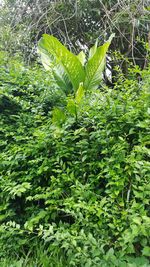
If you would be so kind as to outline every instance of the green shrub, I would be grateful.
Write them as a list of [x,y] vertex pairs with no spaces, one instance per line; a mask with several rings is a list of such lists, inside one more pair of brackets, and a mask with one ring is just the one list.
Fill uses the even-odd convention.
[[[1,218],[0,233],[1,257],[15,254],[21,257],[29,251],[37,247],[37,242],[45,245],[49,259],[61,257],[66,266],[149,266],[150,252],[150,216],[149,212],[150,176],[150,143],[149,139],[150,129],[150,110],[149,106],[150,102],[149,86],[150,78],[150,69],[140,72],[143,81],[139,83],[136,79],[137,68],[130,70],[130,79],[120,79],[113,90],[105,87],[101,90],[94,90],[88,94],[80,108],[77,121],[70,113],[60,127],[52,122],[52,110],[56,105],[63,106],[66,100],[63,91],[59,91],[49,73],[43,72],[40,67],[25,68],[18,60],[8,63],[6,59],[0,70],[1,74],[1,83],[0,108],[1,124],[0,135],[1,139],[0,168],[0,202]],[[52,266],[57,266],[55,262]]]

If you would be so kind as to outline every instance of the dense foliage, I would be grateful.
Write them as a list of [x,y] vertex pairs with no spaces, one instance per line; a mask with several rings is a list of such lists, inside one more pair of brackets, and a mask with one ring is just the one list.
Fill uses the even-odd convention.
[[[33,266],[34,262],[38,266],[96,266],[100,267],[115,266],[135,266],[145,267],[150,266],[150,213],[149,209],[150,201],[149,197],[150,191],[150,126],[150,92],[149,88],[150,78],[150,69],[142,71],[136,67],[131,67],[128,71],[128,78],[119,72],[119,78],[113,89],[106,87],[102,82],[100,88],[89,91],[80,106],[78,114],[78,121],[69,111],[65,120],[60,120],[59,124],[52,120],[53,109],[58,106],[64,109],[66,105],[66,93],[58,87],[51,72],[46,72],[39,66],[26,67],[19,58],[9,59],[6,54],[1,53],[0,82],[0,136],[1,140],[0,147],[0,204],[0,218],[1,222],[0,229],[0,243],[1,249],[0,254],[1,258],[15,255],[22,257],[19,261],[15,261],[14,266]],[[10,262],[4,261],[0,266],[10,266]],[[34,259],[28,262],[27,255]]]

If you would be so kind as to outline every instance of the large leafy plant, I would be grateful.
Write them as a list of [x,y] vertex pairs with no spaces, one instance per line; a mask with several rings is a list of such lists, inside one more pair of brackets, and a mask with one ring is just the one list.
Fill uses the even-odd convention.
[[89,55],[86,61],[86,54],[82,51],[77,55],[75,55],[69,51],[66,47],[59,42],[58,39],[51,35],[43,34],[43,36],[40,40],[38,46],[38,50],[41,56],[42,62],[44,66],[47,70],[51,69],[53,65],[53,72],[55,76],[57,84],[61,86],[67,85],[70,81],[72,85],[75,93],[77,91],[81,83],[82,83],[85,90],[93,89],[98,87],[100,82],[102,78],[102,72],[104,68],[106,55],[107,52],[114,34],[111,35],[107,42],[102,45],[98,47],[98,40],[95,44],[89,51]]
[[[56,82],[59,87],[65,91],[69,91],[66,89],[70,88],[69,93],[74,93],[73,96],[68,98],[67,103],[67,109],[69,113],[73,114],[77,117],[77,109],[82,100],[83,97],[87,91],[98,88],[99,85],[102,78],[102,73],[105,65],[106,55],[107,52],[114,34],[111,35],[107,42],[106,42],[101,46],[98,47],[98,39],[95,44],[89,51],[89,55],[87,60],[85,54],[82,50],[77,56],[72,53],[53,36],[52,35],[44,34],[40,40],[38,46],[38,50],[41,56],[42,63],[46,69],[52,71]],[[57,118],[60,118],[62,113],[58,108],[54,113]],[[71,87],[74,91],[72,92]]]

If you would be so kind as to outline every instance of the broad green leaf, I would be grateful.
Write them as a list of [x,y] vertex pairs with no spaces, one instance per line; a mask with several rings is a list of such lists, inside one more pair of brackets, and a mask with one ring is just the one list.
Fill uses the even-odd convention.
[[89,59],[93,57],[96,52],[98,43],[98,39],[97,39],[94,45],[90,48],[89,55]]
[[84,65],[86,60],[86,56],[84,52],[82,50],[77,56],[77,57],[81,63],[82,65],[83,67]]
[[50,55],[47,51],[42,48],[43,47],[38,46],[38,54],[40,54],[41,60],[41,61],[43,65],[46,70],[51,70],[53,67],[53,63],[52,65],[53,59],[52,55]]
[[63,67],[61,66],[59,62],[57,62],[55,58],[47,51],[40,46],[38,48],[38,53],[40,54],[42,63],[45,69],[52,72],[57,85],[64,91],[66,92],[71,90],[71,85],[68,76],[65,71]]
[[58,85],[60,89],[61,89],[65,92],[68,93],[66,92],[70,92],[72,87],[68,77],[64,70],[60,64],[57,64],[53,69],[53,75],[57,85]]
[[38,45],[40,48],[45,50],[52,55],[59,64],[61,64],[61,65],[67,74],[72,84],[75,91],[78,89],[80,82],[84,82],[85,76],[85,74],[84,69],[78,57],[73,54],[54,37],[55,36],[44,34],[42,38],[40,40]]
[[78,104],[80,104],[81,101],[84,95],[84,88],[82,82],[79,86],[78,90],[77,90],[75,98],[75,102]]
[[114,34],[112,34],[107,42],[103,45],[97,48],[96,52],[95,53],[92,58],[90,58],[86,66],[86,76],[84,84],[84,86],[86,90],[90,89],[94,89],[97,88],[102,78],[102,72],[104,68],[105,64],[106,54],[110,45],[111,41],[114,36]]

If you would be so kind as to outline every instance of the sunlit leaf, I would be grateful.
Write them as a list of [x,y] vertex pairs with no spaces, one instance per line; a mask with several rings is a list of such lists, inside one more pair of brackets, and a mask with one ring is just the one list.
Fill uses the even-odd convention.
[[84,66],[86,60],[86,56],[84,52],[82,50],[77,56],[83,66]]
[[84,88],[82,82],[79,86],[79,87],[76,93],[75,100],[78,105],[81,101],[84,95]]
[[78,57],[73,54],[54,37],[55,36],[44,34],[42,38],[40,40],[38,45],[40,48],[45,50],[51,55],[55,58],[56,62],[58,62],[63,67],[69,78],[72,84],[75,91],[78,89],[80,82],[83,82],[85,77],[85,74],[84,69]]
[[84,86],[86,90],[90,89],[94,89],[97,88],[102,78],[102,74],[105,64],[106,54],[110,45],[111,41],[114,36],[114,34],[112,34],[107,42],[103,45],[97,48],[96,52],[95,53],[92,58],[90,58],[86,66],[86,76],[84,84]]
[[96,52],[98,43],[98,39],[97,39],[94,45],[90,48],[89,55],[89,59],[93,57]]

